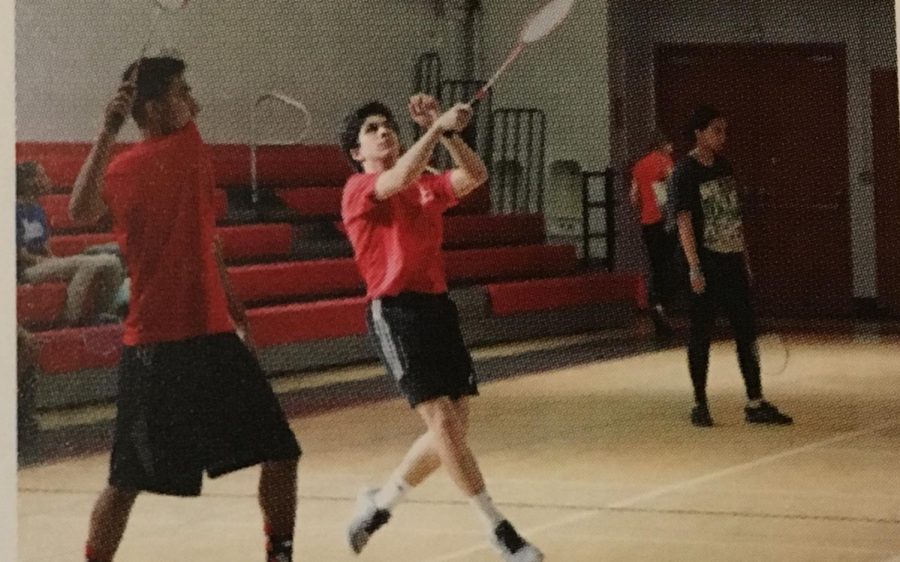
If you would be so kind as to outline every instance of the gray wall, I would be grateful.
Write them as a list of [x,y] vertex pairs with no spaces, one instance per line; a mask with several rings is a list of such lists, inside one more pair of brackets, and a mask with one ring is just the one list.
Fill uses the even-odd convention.
[[[603,170],[610,163],[607,7],[607,0],[582,0],[576,3],[567,20],[548,37],[528,47],[494,88],[494,107],[538,108],[545,112],[547,120],[547,139],[545,176],[546,186],[545,209],[548,213],[548,231],[560,240],[577,242],[580,235],[580,183],[567,177],[549,174],[551,163],[561,160],[576,160],[584,170]],[[477,56],[477,74],[487,79],[504,59],[515,42],[522,24],[530,13],[544,4],[546,0],[485,0]]]
[[[613,51],[612,98],[621,98],[624,112],[620,126],[612,130],[613,159],[620,167],[640,151],[654,123],[653,74],[653,44],[665,42],[750,42],[775,43],[798,42],[830,42],[845,43],[848,55],[850,188],[854,293],[855,297],[875,297],[877,292],[874,228],[873,186],[869,180],[872,168],[872,143],[869,83],[872,68],[896,66],[894,10],[891,0],[719,0],[713,3],[702,0],[628,0],[615,2],[611,21]],[[630,233],[623,241],[623,259],[631,259],[623,265],[640,268],[643,258],[632,220],[621,225]]]
[[[855,296],[868,297],[876,295],[873,219],[873,186],[865,180],[871,168],[869,72],[874,67],[895,65],[896,54],[892,7],[890,0],[718,0],[621,0],[616,2],[580,0],[562,28],[524,53],[495,88],[495,106],[537,107],[548,113],[547,163],[574,158],[586,169],[601,169],[611,162],[619,170],[637,154],[654,122],[652,47],[656,42],[843,42],[848,46],[852,239]],[[420,53],[435,49],[444,57],[445,78],[461,77],[461,1],[446,1],[443,18],[435,17],[434,2],[411,0],[318,0],[300,3],[290,0],[196,0],[176,16],[164,14],[152,51],[175,47],[190,63],[189,77],[204,108],[200,125],[211,142],[245,142],[249,140],[250,108],[257,95],[275,88],[304,101],[313,113],[314,125],[306,142],[334,142],[341,116],[353,105],[376,96],[399,108],[412,88],[413,63]],[[17,140],[88,140],[95,134],[103,106],[116,85],[118,73],[141,49],[152,9],[148,0],[73,1],[63,10],[51,0],[19,0],[16,15]],[[485,0],[476,45],[476,76],[486,77],[507,54],[526,15],[544,0]],[[298,132],[295,118],[283,108],[268,108],[261,113],[265,141],[292,141]],[[635,222],[621,206],[620,263],[625,269],[644,266]],[[130,127],[122,137],[135,138]],[[625,196],[623,182],[618,199]]]
[[[546,112],[548,121],[547,162],[559,159],[576,159],[587,169],[598,169],[606,166],[609,158],[608,120],[607,1],[582,0],[576,3],[568,19],[552,34],[545,39],[528,47],[494,89],[494,107],[536,107]],[[530,12],[544,4],[547,0],[485,0],[484,7],[479,75],[486,78],[505,57],[514,43],[523,22]]]
[[[451,59],[458,56],[457,30],[453,18],[436,18],[432,2],[411,0],[193,0],[183,12],[162,15],[151,55],[163,48],[177,50],[189,63],[188,78],[204,108],[200,123],[207,140],[215,142],[247,142],[251,115],[250,108],[258,95],[275,88],[304,101],[314,116],[314,125],[306,142],[335,142],[340,119],[352,106],[377,96],[399,108],[411,91],[414,61],[421,52],[434,49]],[[153,4],[148,0],[19,0],[16,13],[17,140],[91,140],[99,126],[102,109],[117,85],[118,74],[138,55],[147,35]],[[267,105],[261,114],[265,140],[290,142],[299,131],[296,118],[286,110]],[[132,139],[137,132],[130,126],[122,135]]]

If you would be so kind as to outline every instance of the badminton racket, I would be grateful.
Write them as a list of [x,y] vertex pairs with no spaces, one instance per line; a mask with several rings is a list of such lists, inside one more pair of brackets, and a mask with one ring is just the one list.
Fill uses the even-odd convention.
[[143,45],[140,53],[139,60],[144,58],[153,40],[158,27],[160,17],[163,12],[174,12],[182,9],[186,7],[190,0],[152,0],[154,7],[154,12],[151,19],[148,36]]
[[576,0],[551,0],[542,7],[530,15],[521,29],[516,43],[511,50],[505,60],[486,83],[478,90],[470,101],[469,105],[485,97],[495,83],[525,49],[528,45],[543,39],[559,26],[569,14]]

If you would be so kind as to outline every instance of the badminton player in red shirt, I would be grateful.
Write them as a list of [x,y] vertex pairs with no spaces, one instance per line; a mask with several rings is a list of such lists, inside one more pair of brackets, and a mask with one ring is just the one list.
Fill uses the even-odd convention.
[[[69,214],[78,220],[93,220],[111,211],[115,234],[125,258],[131,283],[131,298],[123,336],[124,347],[119,372],[116,425],[108,485],[95,503],[86,548],[88,561],[106,562],[112,560],[123,535],[132,505],[140,491],[190,497],[200,495],[203,471],[212,477],[262,463],[258,497],[268,535],[267,561],[290,562],[296,509],[296,472],[300,448],[252,350],[253,346],[242,306],[233,295],[215,235],[214,193],[215,179],[211,157],[194,120],[200,109],[184,76],[185,62],[171,57],[141,58],[126,70],[119,91],[106,108],[103,128],[75,183]],[[144,138],[108,164],[110,149],[129,110]]]
[[[376,530],[387,522],[393,509],[410,489],[420,484],[441,465],[484,520],[490,540],[507,562],[539,562],[543,554],[524,540],[493,504],[467,440],[468,397],[477,394],[476,374],[461,334],[457,307],[448,296],[442,251],[444,211],[487,180],[486,166],[458,135],[468,124],[473,110],[461,103],[441,114],[435,98],[420,94],[410,99],[409,115],[424,130],[421,138],[404,153],[398,139],[397,123],[388,107],[374,101],[348,115],[341,139],[342,149],[359,172],[348,179],[343,193],[342,216],[359,268],[366,283],[368,300],[367,321],[371,338],[383,362],[402,393],[424,421],[427,430],[416,440],[397,469],[380,489],[364,490],[359,496],[356,515],[348,527],[348,540],[353,551],[359,553]],[[456,167],[449,171],[434,175],[425,168],[439,142],[448,150]]]
[[630,196],[632,204],[639,212],[643,239],[649,258],[651,277],[651,313],[657,336],[664,340],[672,337],[672,329],[668,321],[665,310],[670,304],[676,288],[673,258],[675,254],[676,242],[674,230],[674,218],[669,210],[668,197],[668,182],[674,167],[672,155],[674,148],[673,142],[660,133],[656,133],[652,149],[633,166]]

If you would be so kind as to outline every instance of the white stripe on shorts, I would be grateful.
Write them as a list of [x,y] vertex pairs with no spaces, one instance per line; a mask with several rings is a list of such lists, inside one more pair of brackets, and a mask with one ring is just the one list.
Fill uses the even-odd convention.
[[371,304],[373,320],[373,325],[388,367],[395,379],[399,381],[405,374],[402,361],[400,359],[401,350],[398,350],[391,333],[390,326],[383,314],[382,303],[380,299],[374,299]]

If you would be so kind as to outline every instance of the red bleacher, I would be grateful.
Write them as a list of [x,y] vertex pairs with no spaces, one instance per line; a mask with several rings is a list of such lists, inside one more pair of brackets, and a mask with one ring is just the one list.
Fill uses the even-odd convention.
[[[300,261],[229,268],[229,271],[236,294],[244,301],[253,302],[273,301],[293,297],[306,298],[323,295],[344,294],[361,290],[362,280],[352,259]],[[445,255],[445,260],[448,283],[541,276],[566,275],[576,272],[577,258],[573,246],[542,246],[537,245],[448,251]]]
[[[352,171],[339,147],[331,145],[261,145],[257,152],[257,167],[259,186],[275,186],[289,184],[297,186],[342,186]],[[61,191],[69,191],[90,151],[92,144],[81,142],[16,142],[16,162],[35,160],[42,164],[55,187]],[[218,185],[225,187],[250,185],[250,150],[247,145],[227,144],[210,144]],[[118,143],[112,149],[113,155],[129,147],[131,143]]]
[[329,216],[336,217],[340,215],[341,209],[342,187],[294,187],[290,188],[276,189],[275,193],[282,202],[302,216]]
[[[574,251],[570,246],[545,246],[533,245],[543,239],[543,223],[539,215],[479,216],[460,215],[446,218],[447,243],[448,247],[472,247],[490,244],[521,244],[516,246],[449,252],[445,255],[450,282],[472,281],[534,275],[570,274],[576,267]],[[236,292],[244,300],[250,302],[274,301],[292,296],[305,297],[349,294],[360,291],[362,281],[351,259],[254,264],[230,269]],[[226,261],[256,261],[290,256],[292,241],[292,227],[288,223],[258,224],[218,228]],[[33,326],[57,322],[65,301],[54,297],[58,290],[56,284],[44,283],[36,285],[22,285],[28,289],[19,291],[19,319],[24,325]],[[112,233],[88,233],[84,234],[52,236],[49,242],[52,252],[59,256],[76,255],[92,245],[115,241]]]
[[121,354],[121,339],[122,329],[121,325],[104,325],[84,328],[69,328],[37,333],[36,335],[41,344],[41,348],[38,363],[42,373],[49,375],[58,375],[83,370],[115,367]]
[[610,274],[605,273],[574,276],[557,279],[536,279],[517,282],[490,284],[486,286],[490,300],[492,313],[497,316],[507,316],[520,313],[572,308],[620,300],[631,301],[641,308],[647,308],[647,292],[643,276],[638,274]]
[[49,239],[48,243],[50,251],[54,256],[65,257],[80,254],[88,248],[92,246],[109,243],[115,241],[115,236],[110,232],[102,233],[89,233],[70,235],[61,235],[53,236]]
[[[294,187],[334,186],[342,186],[352,171],[343,154],[337,146],[329,145],[263,145],[257,149],[257,180],[259,186],[269,187],[290,185]],[[218,184],[223,187],[246,186],[250,184],[250,164],[251,160],[249,146],[243,145],[220,144],[211,146]]]
[[291,253],[293,241],[293,229],[290,224],[282,223],[275,224],[257,224],[226,227],[218,227],[217,232],[222,244],[222,252],[225,259],[231,261],[244,261],[254,259],[287,258]]
[[[66,194],[52,194],[39,197],[39,203],[46,213],[51,230],[53,232],[95,231],[99,228],[97,224],[75,222],[70,218],[68,210],[70,195]],[[227,196],[223,190],[215,190],[214,199],[216,218],[219,222],[227,216],[228,207]]]
[[[493,283],[486,286],[493,315],[500,317],[530,312],[563,309],[618,301],[635,302],[646,306],[646,292],[642,276],[626,274],[589,274],[556,279],[541,279],[516,282]],[[261,347],[366,334],[365,313],[366,300],[363,296],[333,300],[322,300],[249,309],[248,314],[255,341]],[[115,366],[119,358],[118,339],[121,331],[119,326],[103,326],[90,328],[57,330],[39,334],[43,345],[39,363],[45,374],[60,374],[79,370]]]
[[250,150],[247,145],[227,144],[210,145],[216,176],[217,184],[221,187],[246,186],[250,184]]
[[529,277],[540,277],[573,274],[577,268],[577,256],[574,247],[569,245],[535,245],[449,251],[445,253],[445,263],[449,282],[480,281]]
[[505,246],[539,244],[545,242],[545,230],[543,216],[538,214],[484,215],[483,214],[448,216],[445,221],[444,235],[446,248],[456,248],[482,246]]
[[332,259],[330,260],[298,261],[229,268],[229,273],[236,295],[242,300],[248,302],[272,301],[292,297],[328,296],[351,293],[360,290],[362,281],[354,263],[351,259]]
[[248,315],[254,339],[258,346],[263,347],[297,342],[319,340],[366,334],[365,312],[366,300],[363,296],[338,300],[328,300],[251,309]]
[[61,142],[17,142],[16,147],[16,163],[33,160],[42,164],[52,182],[58,189],[69,190],[74,183],[80,169],[89,154],[91,147],[90,143],[75,142],[71,143]]
[[[261,347],[366,334],[365,313],[366,302],[364,296],[345,299],[299,303],[248,310],[248,317],[255,342]],[[48,375],[59,375],[83,370],[115,367],[121,355],[121,325],[81,328],[70,328],[43,332],[36,334],[42,345],[38,363],[42,372]]]
[[58,320],[64,309],[67,293],[67,284],[60,282],[17,285],[17,322],[25,326],[51,325]]
[[[646,289],[641,276],[601,274],[579,275],[575,248],[570,245],[545,245],[544,220],[540,214],[490,216],[490,190],[482,187],[449,212],[445,222],[445,260],[449,283],[454,286],[481,284],[489,299],[491,314],[497,317],[594,305],[623,300],[646,306]],[[248,314],[256,342],[260,347],[362,335],[366,332],[362,281],[352,259],[319,259],[308,261],[291,261],[297,231],[291,224],[256,224],[218,228],[228,261],[246,263],[228,268],[238,297],[251,305]],[[351,170],[337,146],[271,146],[261,146],[258,153],[259,186],[273,189],[279,200],[305,217],[326,217],[333,225],[340,212],[341,189]],[[110,232],[90,232],[98,227],[73,224],[67,217],[68,191],[91,145],[84,143],[27,143],[17,143],[17,161],[32,159],[42,162],[59,192],[42,199],[54,232],[50,240],[51,250],[58,255],[75,255],[89,246],[114,240]],[[53,329],[37,333],[43,344],[40,362],[43,373],[56,374],[113,367],[119,359],[121,326]],[[18,286],[18,322],[31,326],[58,325],[65,300],[65,283]],[[246,145],[220,144],[211,146],[217,177],[217,217],[222,220],[228,214],[226,189],[249,185],[250,150]],[[66,231],[83,233],[62,235]]]
[[[292,186],[274,190],[276,194],[282,202],[302,216],[327,216],[338,217],[341,212],[341,205],[342,187],[300,187]],[[450,210],[449,215],[484,213],[488,212],[490,207],[490,197],[487,191],[478,190],[471,196],[463,200],[460,205]]]
[[[292,245],[292,225],[281,223],[279,224],[257,224],[218,228],[217,232],[223,244],[223,254],[227,260],[240,260],[279,257],[287,257],[290,253]],[[83,252],[91,246],[115,242],[115,236],[110,232],[52,236],[48,243],[52,254],[61,257],[76,255]]]

